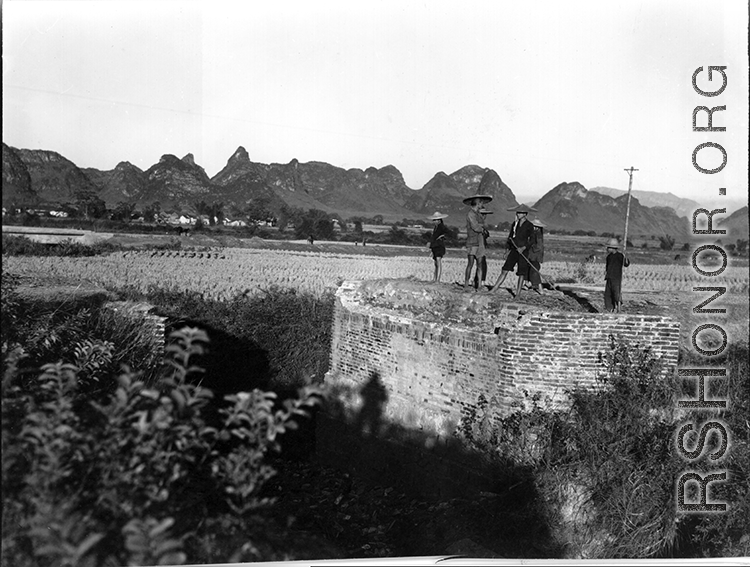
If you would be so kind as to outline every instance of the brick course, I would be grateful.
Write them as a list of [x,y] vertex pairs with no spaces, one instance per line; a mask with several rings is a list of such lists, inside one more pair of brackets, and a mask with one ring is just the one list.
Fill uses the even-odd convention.
[[[523,391],[548,397],[552,405],[559,407],[567,403],[566,389],[576,386],[597,387],[596,376],[605,369],[599,361],[600,355],[609,350],[610,336],[650,346],[653,352],[662,356],[667,368],[677,366],[680,322],[661,316],[546,311],[521,304],[507,303],[487,314],[485,327],[421,320],[404,309],[408,292],[399,289],[398,308],[389,309],[381,294],[377,307],[363,300],[363,282],[344,282],[337,292],[334,318],[330,369],[325,381],[329,384],[358,392],[374,376],[378,377],[388,398],[382,407],[385,421],[441,436],[450,436],[462,417],[462,411],[474,407],[481,393],[497,409],[500,416],[512,413],[512,404],[524,398]],[[456,302],[475,301],[457,293]],[[367,281],[367,292],[372,293],[373,283]]]

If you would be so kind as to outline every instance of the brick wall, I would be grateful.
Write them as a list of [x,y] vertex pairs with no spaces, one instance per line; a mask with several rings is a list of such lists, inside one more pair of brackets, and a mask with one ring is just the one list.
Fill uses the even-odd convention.
[[[380,295],[377,307],[363,297],[364,285],[371,293],[373,282],[346,282],[338,289],[334,320],[330,370],[325,381],[341,391],[353,393],[343,404],[349,415],[356,415],[366,401],[359,393],[375,377],[382,390],[383,423],[396,423],[441,437],[450,436],[463,415],[462,411],[474,407],[481,393],[503,416],[513,411],[512,403],[524,400],[524,391],[531,395],[539,393],[557,407],[568,402],[564,390],[573,386],[595,386],[597,374],[604,369],[598,357],[609,349],[610,336],[649,346],[672,368],[678,363],[679,322],[660,316],[547,311],[522,304],[505,303],[466,326],[412,315],[404,307],[404,296],[410,292],[399,289],[399,308],[389,309]],[[455,302],[468,301],[463,294],[457,293]]]

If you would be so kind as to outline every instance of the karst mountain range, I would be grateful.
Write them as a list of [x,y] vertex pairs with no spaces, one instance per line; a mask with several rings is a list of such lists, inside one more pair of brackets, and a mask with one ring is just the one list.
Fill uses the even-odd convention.
[[[181,158],[167,154],[145,171],[125,160],[109,171],[92,168],[80,168],[60,154],[49,150],[18,149],[3,143],[3,165],[2,194],[3,206],[52,206],[75,202],[82,192],[98,196],[111,208],[122,202],[133,203],[140,209],[158,201],[163,211],[193,212],[197,202],[218,202],[224,204],[224,211],[241,210],[254,200],[263,199],[271,211],[278,211],[283,205],[305,209],[320,209],[343,218],[382,216],[385,222],[421,218],[438,211],[449,214],[448,223],[462,228],[467,210],[461,199],[476,193],[492,195],[492,224],[513,219],[507,209],[519,204],[512,190],[494,169],[469,164],[450,174],[438,172],[420,189],[409,188],[395,166],[344,169],[324,162],[300,162],[294,158],[287,164],[265,164],[252,161],[247,151],[241,146],[229,158],[224,168],[211,178],[190,154]],[[533,205],[539,212],[532,214],[544,220],[551,228],[622,233],[628,197],[617,190],[606,188],[587,189],[577,181],[559,183]],[[633,191],[628,234],[685,236],[690,228],[686,217],[699,205],[693,201],[665,193]]]

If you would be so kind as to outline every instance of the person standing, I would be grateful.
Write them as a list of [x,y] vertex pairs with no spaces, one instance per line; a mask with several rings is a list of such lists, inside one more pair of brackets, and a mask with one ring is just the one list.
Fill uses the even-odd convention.
[[542,295],[541,286],[542,283],[540,271],[544,256],[543,230],[546,225],[538,219],[530,221],[533,227],[533,231],[530,238],[529,245],[526,256],[529,264],[527,279],[531,284],[532,290],[538,294]]
[[448,215],[435,212],[428,220],[433,220],[433,230],[428,245],[431,250],[434,263],[434,277],[432,282],[439,283],[442,275],[442,259],[446,252],[445,243],[445,239],[448,234],[448,230],[443,221]]
[[628,267],[630,264],[629,260],[623,253],[619,252],[619,242],[616,238],[612,238],[607,243],[607,248],[604,297],[605,305],[605,309],[611,312],[620,312],[622,300],[621,287],[623,267]]
[[488,243],[487,241],[490,234],[486,227],[487,227],[487,215],[494,213],[482,206],[479,211],[482,216],[483,221],[485,225],[485,230],[482,235],[483,242],[485,253],[478,262],[479,262],[474,279],[474,287],[477,289],[484,289],[486,286],[486,280],[488,271],[487,264],[487,249]]
[[520,297],[521,292],[526,275],[529,269],[525,255],[533,230],[533,226],[527,219],[528,212],[536,212],[536,209],[522,204],[507,210],[516,212],[516,218],[510,229],[506,245],[509,250],[508,255],[496,282],[490,290],[492,292],[497,292],[509,273],[517,266],[518,281],[515,296],[516,298]]
[[485,254],[483,234],[486,230],[484,219],[479,211],[485,203],[489,203],[492,199],[492,196],[479,194],[463,199],[463,203],[472,207],[468,213],[466,222],[467,238],[466,244],[467,248],[467,266],[465,270],[464,291],[468,291],[470,284],[473,269],[475,262],[479,270],[479,263]]

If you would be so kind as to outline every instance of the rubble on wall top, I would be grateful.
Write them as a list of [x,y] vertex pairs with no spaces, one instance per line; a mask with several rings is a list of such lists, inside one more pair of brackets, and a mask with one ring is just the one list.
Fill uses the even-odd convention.
[[516,302],[506,290],[495,293],[464,291],[462,286],[451,283],[437,283],[408,279],[379,279],[375,280],[343,282],[337,293],[338,297],[348,305],[359,309],[383,311],[391,315],[418,319],[427,323],[452,324],[485,330],[491,328],[493,323],[500,320],[510,323],[520,320],[524,315],[534,312],[558,312],[579,313],[587,311],[578,302],[560,292],[548,292],[541,296],[528,291],[523,294],[521,300]]

